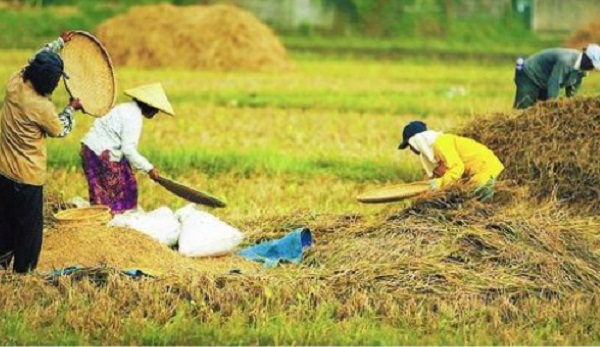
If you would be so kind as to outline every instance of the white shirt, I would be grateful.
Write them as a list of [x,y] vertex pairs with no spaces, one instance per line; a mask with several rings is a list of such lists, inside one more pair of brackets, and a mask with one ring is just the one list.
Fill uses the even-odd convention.
[[85,145],[97,155],[100,156],[105,150],[109,150],[110,160],[117,163],[124,156],[133,167],[146,173],[153,169],[153,165],[137,151],[138,142],[141,135],[143,122],[143,116],[141,110],[135,101],[116,105],[108,114],[95,120],[92,127],[82,140]]
[[438,163],[434,155],[433,149],[433,145],[441,133],[436,131],[429,130],[419,133],[413,136],[409,140],[409,144],[418,151],[420,152],[420,157],[421,163],[429,178],[433,177],[433,170],[437,167]]

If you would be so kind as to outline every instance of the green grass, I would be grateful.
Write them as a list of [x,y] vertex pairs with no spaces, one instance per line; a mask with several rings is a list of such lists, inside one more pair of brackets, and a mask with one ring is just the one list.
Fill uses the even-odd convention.
[[[448,61],[475,60],[485,62],[498,62],[515,57],[529,55],[537,51],[548,47],[561,46],[564,36],[536,37],[530,33],[524,34],[509,34],[498,37],[488,37],[481,39],[465,36],[464,33],[476,33],[480,31],[476,28],[465,28],[459,31],[463,35],[454,35],[447,38],[435,38],[416,36],[405,36],[394,38],[380,38],[338,37],[334,38],[291,36],[282,38],[284,44],[291,52],[307,54],[326,55],[332,55],[342,59],[371,58],[425,60],[425,61],[438,60]],[[498,32],[504,32],[504,28],[496,27],[490,29]]]

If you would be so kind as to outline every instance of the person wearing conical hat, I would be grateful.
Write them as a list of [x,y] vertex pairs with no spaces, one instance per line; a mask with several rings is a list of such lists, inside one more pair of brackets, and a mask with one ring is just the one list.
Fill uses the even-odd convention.
[[51,99],[53,93],[62,78],[66,78],[63,61],[58,53],[73,36],[72,32],[68,31],[61,34],[59,38],[38,51],[25,67],[12,75],[7,83],[0,121],[0,269],[8,269],[11,264],[14,272],[25,273],[36,269],[43,242],[43,189],[46,181],[47,163],[46,142],[48,137],[63,138],[70,133],[74,125],[74,111],[82,108],[80,99],[72,99],[62,111],[58,112]]
[[160,83],[154,83],[127,90],[123,93],[132,98],[132,101],[117,105],[106,115],[95,120],[91,128],[82,140],[81,156],[83,168],[88,184],[89,200],[92,205],[106,205],[110,207],[113,215],[137,208],[138,200],[138,190],[137,183],[132,167],[147,173],[152,180],[157,181],[160,175],[158,169],[139,153],[137,148],[142,131],[143,119],[152,119],[160,111],[174,117],[174,111]]

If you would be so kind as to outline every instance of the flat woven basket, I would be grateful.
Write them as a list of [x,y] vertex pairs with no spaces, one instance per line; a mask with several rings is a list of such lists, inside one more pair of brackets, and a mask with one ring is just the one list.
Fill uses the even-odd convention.
[[215,197],[207,193],[189,187],[182,184],[169,179],[163,177],[159,177],[158,183],[172,193],[188,201],[212,207],[218,208],[225,207],[226,203]]
[[373,190],[368,191],[357,196],[357,200],[362,203],[383,203],[394,202],[417,196],[428,191],[429,191],[429,183],[425,181],[417,182],[395,185]]
[[73,208],[60,211],[54,214],[54,219],[59,226],[64,226],[77,227],[99,225],[106,225],[112,218],[111,210],[108,206],[102,205],[94,205],[94,206],[79,208]]
[[83,31],[75,31],[71,39],[65,45],[60,54],[64,62],[64,68],[69,78],[64,80],[66,88],[71,97],[80,98],[83,108],[84,113],[97,117],[103,116],[114,106],[116,99],[116,80],[112,62],[110,57],[103,45],[92,35]]

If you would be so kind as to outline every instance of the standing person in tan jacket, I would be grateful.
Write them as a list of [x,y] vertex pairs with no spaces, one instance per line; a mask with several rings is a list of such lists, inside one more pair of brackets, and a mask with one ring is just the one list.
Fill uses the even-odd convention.
[[48,44],[36,54],[26,67],[12,75],[7,83],[0,125],[0,268],[8,269],[14,257],[13,270],[18,273],[25,273],[36,268],[42,244],[43,230],[43,188],[46,178],[46,137],[64,137],[70,133],[74,124],[73,111],[83,109],[79,99],[72,99],[62,112],[58,113],[50,98],[62,77],[67,78],[62,60],[57,53],[72,36],[72,32],[65,32],[55,41]]

